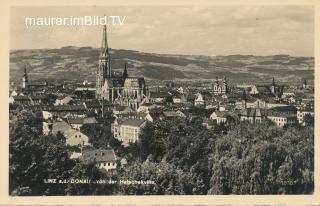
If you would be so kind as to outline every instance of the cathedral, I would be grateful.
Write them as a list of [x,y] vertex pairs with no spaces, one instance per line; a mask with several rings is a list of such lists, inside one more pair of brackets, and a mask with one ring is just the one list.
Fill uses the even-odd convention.
[[125,65],[122,75],[117,75],[114,73],[112,71],[110,63],[110,55],[107,40],[107,33],[106,26],[104,26],[103,31],[102,44],[99,59],[99,63],[98,68],[96,74],[96,98],[100,100],[106,100],[112,103],[120,105],[128,106],[136,110],[140,105],[148,100],[148,93],[144,78],[142,77],[129,77],[127,69]]

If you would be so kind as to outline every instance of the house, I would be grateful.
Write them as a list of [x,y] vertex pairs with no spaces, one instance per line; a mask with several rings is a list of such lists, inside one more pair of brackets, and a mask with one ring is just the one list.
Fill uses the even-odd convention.
[[162,103],[166,102],[166,99],[171,96],[170,95],[168,92],[159,91],[155,92],[150,91],[149,100],[152,103]]
[[90,145],[89,141],[89,137],[83,133],[79,131],[72,128],[69,124],[64,121],[57,121],[55,122],[50,121],[46,122],[43,122],[43,134],[45,135],[49,135],[51,134],[55,135],[59,132],[61,132],[64,136],[66,139],[66,145],[83,147],[82,146]]
[[125,114],[134,112],[134,110],[128,106],[116,106],[113,110],[113,115],[121,114]]
[[50,112],[46,111],[42,111],[42,117],[44,120],[53,119],[53,114]]
[[275,107],[267,110],[267,119],[268,119],[275,123],[277,127],[282,127],[289,124],[293,124],[297,122],[297,108],[293,106],[283,106],[279,107]]
[[254,85],[253,84],[249,90],[249,94],[254,95],[259,94],[259,92],[258,88]]
[[120,114],[113,116],[117,119],[143,119],[150,122],[153,122],[153,118],[149,113],[133,112],[131,113],[124,114]]
[[205,104],[204,98],[202,94],[198,92],[196,95],[194,102],[194,106],[204,106]]
[[9,99],[9,103],[13,104],[14,103],[28,105],[38,105],[42,103],[44,99],[44,96],[29,96],[24,95],[20,96],[11,96]]
[[57,98],[54,104],[55,106],[60,105],[66,105],[72,103],[74,101],[72,97],[69,95],[68,96]]
[[107,171],[113,171],[117,169],[117,158],[113,149],[95,149],[89,148],[87,149],[83,149],[81,158],[84,163],[87,164],[94,163],[96,167],[100,169],[104,169]]
[[305,116],[308,114],[312,116],[313,117],[315,116],[314,111],[315,110],[309,109],[305,109],[301,110],[298,110],[297,113],[297,119],[299,123],[300,124],[304,125],[305,124],[304,119],[305,121]]
[[296,122],[296,117],[291,115],[284,114],[278,113],[274,113],[276,114],[268,114],[267,119],[268,119],[275,123],[275,125],[282,128],[283,127],[286,125],[293,124]]
[[229,116],[230,116],[229,112],[227,111],[217,111],[213,112],[210,116],[210,120],[213,122],[218,125],[225,124],[227,123],[228,117]]
[[77,117],[73,118],[67,118],[66,120],[68,124],[70,124],[73,129],[80,130],[81,127],[86,124],[94,124],[98,123],[95,117],[86,117],[84,118]]
[[261,123],[262,119],[264,119],[266,117],[265,110],[264,110],[260,108],[244,108],[240,113],[240,120],[243,121],[249,121],[251,123]]
[[214,125],[214,123],[210,120],[206,118],[205,118],[202,123],[202,126],[206,127],[207,129],[211,129]]
[[186,118],[186,115],[182,112],[179,110],[177,111],[164,111],[163,114],[164,118],[170,119],[181,118]]
[[157,107],[155,104],[149,103],[145,103],[141,104],[137,110],[137,112],[140,112],[147,113],[151,110],[149,109],[153,109]]
[[174,95],[173,98],[173,103],[178,104],[182,103],[186,103],[187,102],[187,98],[186,98],[185,94],[182,94],[178,93]]
[[146,120],[142,118],[136,119],[138,118],[129,118],[127,119],[117,119],[111,124],[111,128],[114,138],[118,139],[120,141],[125,145],[136,142],[139,138],[139,133],[140,135],[141,130],[145,125],[146,124]]

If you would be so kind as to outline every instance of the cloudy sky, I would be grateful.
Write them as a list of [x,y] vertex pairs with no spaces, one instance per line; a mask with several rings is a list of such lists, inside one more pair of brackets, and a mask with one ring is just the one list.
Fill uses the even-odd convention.
[[313,56],[314,46],[314,8],[310,6],[216,6],[131,6],[85,7],[11,7],[11,30],[10,39],[11,49],[59,48],[63,46],[85,46],[100,47],[102,26],[25,26],[25,17],[74,17],[111,15],[126,16],[124,25],[108,26],[108,41],[110,47],[118,49],[128,49],[155,53],[178,54],[211,55],[247,54],[260,55],[287,54],[298,56]]

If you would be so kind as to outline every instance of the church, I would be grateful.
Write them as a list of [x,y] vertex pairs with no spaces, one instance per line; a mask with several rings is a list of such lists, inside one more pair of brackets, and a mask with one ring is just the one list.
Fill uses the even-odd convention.
[[227,82],[226,77],[221,78],[223,79],[218,79],[218,77],[216,77],[216,79],[213,85],[213,93],[216,95],[226,94],[228,91],[228,86]]
[[122,75],[117,75],[112,72],[110,61],[110,56],[107,39],[107,30],[105,25],[103,31],[102,44],[99,59],[99,63],[96,74],[96,98],[100,100],[105,100],[115,104],[126,106],[136,109],[142,104],[148,100],[148,90],[145,81],[143,77],[129,77],[127,69],[125,65]]

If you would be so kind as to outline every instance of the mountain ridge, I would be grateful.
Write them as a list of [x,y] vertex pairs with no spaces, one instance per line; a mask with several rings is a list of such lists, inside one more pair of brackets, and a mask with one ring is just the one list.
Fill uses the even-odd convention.
[[[123,49],[110,49],[112,71],[118,72],[122,72],[125,62],[130,76],[143,76],[147,79],[152,80],[195,79],[193,80],[208,79],[213,79],[217,76],[225,76],[232,81],[236,83],[249,81],[253,82],[275,77],[281,81],[290,82],[295,82],[303,79],[314,80],[314,57],[301,57],[282,54],[267,56],[260,56],[235,54],[223,56],[182,55],[149,53]],[[24,65],[27,65],[29,76],[33,79],[58,79],[63,80],[74,79],[94,81],[96,69],[98,64],[99,48],[67,46],[59,49],[44,49],[14,50],[10,51],[10,81],[20,81],[23,71]]]

